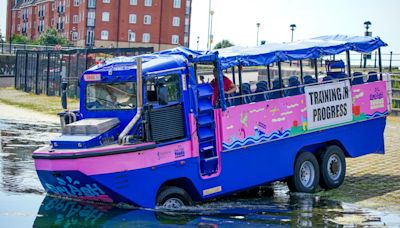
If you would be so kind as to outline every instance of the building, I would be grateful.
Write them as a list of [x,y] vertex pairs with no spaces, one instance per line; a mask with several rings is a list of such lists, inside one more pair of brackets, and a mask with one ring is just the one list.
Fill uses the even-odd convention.
[[8,26],[7,36],[14,34],[20,34],[26,36],[31,39],[37,39],[47,28],[55,28],[59,34],[65,37],[79,47],[154,47],[154,51],[166,49],[178,46],[189,46],[189,41],[191,6],[191,0],[8,0],[8,9],[7,22]]

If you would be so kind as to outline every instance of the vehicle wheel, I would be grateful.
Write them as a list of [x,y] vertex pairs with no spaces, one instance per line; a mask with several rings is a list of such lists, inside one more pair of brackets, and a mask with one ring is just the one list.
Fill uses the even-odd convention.
[[157,206],[158,206],[169,209],[178,209],[184,206],[188,206],[192,205],[192,200],[188,193],[184,190],[184,189],[172,186],[163,187],[157,197],[157,202],[156,200]]
[[313,193],[317,189],[319,178],[319,168],[317,160],[313,154],[309,152],[302,152],[297,158],[295,162],[294,169],[294,175],[288,179],[288,186],[290,190],[296,192]]
[[346,163],[344,154],[342,149],[339,146],[333,145],[328,147],[319,155],[320,172],[321,174],[319,182],[321,187],[327,189],[331,189],[339,187],[343,182],[345,177],[346,169]]

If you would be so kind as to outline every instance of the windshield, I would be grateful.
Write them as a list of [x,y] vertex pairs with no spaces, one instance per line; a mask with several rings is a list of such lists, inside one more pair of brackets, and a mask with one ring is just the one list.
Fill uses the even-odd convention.
[[124,82],[120,83],[92,83],[87,85],[86,96],[86,106],[88,110],[96,110],[127,109],[131,109],[136,107],[136,84],[132,82]]

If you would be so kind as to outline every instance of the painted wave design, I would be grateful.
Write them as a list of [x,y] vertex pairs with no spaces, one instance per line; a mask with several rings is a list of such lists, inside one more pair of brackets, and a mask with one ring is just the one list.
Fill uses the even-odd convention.
[[386,111],[382,113],[380,112],[374,112],[374,113],[370,115],[366,115],[366,118],[370,119],[368,118],[374,118],[379,117],[386,116],[388,115],[388,111]]
[[285,130],[284,132],[280,132],[276,131],[272,133],[268,136],[264,135],[258,136],[260,137],[249,136],[242,140],[236,140],[231,143],[232,144],[223,143],[224,150],[225,149],[233,149],[239,147],[267,141],[283,138],[289,136],[291,131],[289,130]]

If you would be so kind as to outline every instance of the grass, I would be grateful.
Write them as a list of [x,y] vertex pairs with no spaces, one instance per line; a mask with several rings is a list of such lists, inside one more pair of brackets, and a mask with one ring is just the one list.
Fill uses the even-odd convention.
[[[13,88],[0,88],[0,102],[7,104],[40,112],[53,115],[58,113],[63,110],[61,106],[61,101],[60,97],[56,96],[36,95],[31,93],[27,93],[17,90]],[[79,100],[75,99],[68,99],[68,106],[70,110],[78,109],[79,105]]]

